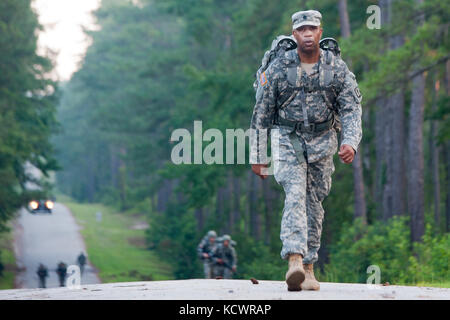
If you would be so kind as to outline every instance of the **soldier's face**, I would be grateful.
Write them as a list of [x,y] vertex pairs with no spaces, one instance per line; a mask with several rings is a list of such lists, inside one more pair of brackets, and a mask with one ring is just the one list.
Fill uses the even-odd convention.
[[215,238],[214,237],[210,237],[209,240],[212,244],[215,240]]
[[226,248],[229,244],[229,241],[227,240],[226,239],[223,243],[225,247],[226,245]]
[[297,42],[299,48],[302,52],[306,53],[310,53],[315,51],[319,49],[319,42],[321,38],[322,34],[322,28],[318,26],[305,25],[293,30],[293,35]]

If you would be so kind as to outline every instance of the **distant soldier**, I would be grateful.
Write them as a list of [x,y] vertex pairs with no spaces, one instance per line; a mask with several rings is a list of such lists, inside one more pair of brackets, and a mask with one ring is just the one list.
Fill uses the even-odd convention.
[[84,267],[86,263],[86,257],[83,252],[81,252],[77,259],[81,274],[83,274],[84,270]]
[[46,288],[46,279],[48,276],[48,270],[46,266],[41,263],[38,268],[37,270],[37,274],[39,278],[39,287],[42,288]]
[[212,254],[212,258],[215,272],[215,276],[221,276],[226,279],[232,279],[232,273],[236,272],[237,260],[237,256],[233,244],[236,244],[229,235],[224,235],[221,239],[222,243],[216,247]]
[[60,262],[57,267],[56,272],[58,275],[59,280],[61,288],[62,287],[64,286],[65,279],[67,274],[67,266],[64,262]]
[[212,266],[211,253],[216,246],[216,242],[217,234],[214,230],[210,230],[203,238],[199,244],[197,248],[198,255],[203,261],[204,271],[204,275],[206,279],[212,278],[213,274]]

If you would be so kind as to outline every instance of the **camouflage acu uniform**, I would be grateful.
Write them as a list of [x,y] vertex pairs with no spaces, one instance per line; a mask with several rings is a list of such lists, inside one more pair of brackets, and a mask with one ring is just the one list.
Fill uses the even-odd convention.
[[[329,193],[331,185],[331,177],[334,171],[333,155],[338,151],[337,129],[333,128],[320,132],[306,132],[295,130],[296,135],[303,148],[305,161],[299,162],[289,136],[293,129],[274,123],[274,118],[279,117],[289,120],[310,123],[318,123],[325,122],[333,116],[332,111],[324,100],[332,99],[342,125],[341,144],[350,145],[356,152],[362,136],[361,121],[361,97],[355,77],[341,58],[336,55],[332,67],[337,77],[333,83],[332,91],[327,91],[327,95],[323,95],[323,91],[319,90],[319,72],[324,72],[322,67],[325,63],[325,51],[320,49],[320,62],[314,66],[312,74],[308,76],[302,69],[297,50],[285,51],[284,56],[276,58],[261,76],[251,123],[251,128],[256,130],[258,136],[273,128],[272,145],[272,152],[274,163],[274,177],[283,188],[286,195],[281,226],[280,237],[283,245],[281,255],[282,259],[287,259],[288,255],[294,253],[303,254],[305,264],[317,262],[324,213],[322,202]],[[296,65],[296,87],[305,87],[305,96],[298,94],[288,105],[279,110],[280,101],[286,100],[286,95],[289,95],[288,68]],[[266,156],[259,147],[252,145],[251,163],[268,163]],[[277,141],[279,145],[279,155],[275,151]]]
[[[237,257],[236,252],[231,243],[227,246],[221,244],[216,247],[213,252],[212,258],[214,265],[214,276],[222,276],[226,279],[232,279],[232,270],[229,268],[236,267],[237,263]],[[220,264],[217,261],[219,258],[223,260],[226,265]]]
[[[216,246],[216,242],[212,243],[209,240],[210,237],[207,235],[205,235],[199,244],[197,248],[197,252],[200,259],[201,258],[203,262],[204,272],[205,279],[212,278],[213,274],[213,266],[212,262],[211,255],[214,250]],[[206,253],[210,255],[210,258],[204,258],[202,253]]]

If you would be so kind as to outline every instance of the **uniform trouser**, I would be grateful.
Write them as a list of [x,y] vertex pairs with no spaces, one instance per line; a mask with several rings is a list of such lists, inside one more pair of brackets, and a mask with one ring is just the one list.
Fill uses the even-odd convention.
[[225,279],[231,279],[233,274],[231,269],[228,268],[221,265],[215,265],[215,271],[214,275],[217,276],[221,276]]
[[65,281],[65,276],[59,276],[60,287],[61,286],[62,287],[66,284],[64,283]]
[[84,272],[84,268],[85,264],[79,264],[80,272],[80,273],[82,276]]
[[223,273],[224,275],[223,274],[224,279],[231,279],[232,277],[232,270],[228,269],[230,268],[223,267],[224,269]]
[[324,215],[322,202],[329,193],[331,186],[331,177],[335,169],[333,161],[333,156],[326,157],[316,162],[310,163],[305,162],[299,163],[294,153],[289,150],[282,155],[275,166],[274,175],[276,180],[283,188],[285,192],[285,200],[281,224],[280,238],[282,242],[281,258],[287,259],[289,254],[297,253],[303,255],[303,263],[308,264],[317,262]]
[[204,269],[204,273],[205,279],[209,279],[212,278],[212,263],[210,261],[206,260],[204,260],[203,265]]
[[46,280],[45,278],[41,278],[40,276],[39,281],[39,287],[42,288],[46,288]]

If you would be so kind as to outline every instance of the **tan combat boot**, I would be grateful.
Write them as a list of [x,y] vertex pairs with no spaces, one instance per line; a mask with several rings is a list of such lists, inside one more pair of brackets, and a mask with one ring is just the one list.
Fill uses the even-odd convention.
[[303,264],[306,274],[306,278],[304,282],[301,285],[302,290],[318,290],[320,289],[320,285],[318,281],[316,280],[314,275],[313,264]]
[[302,256],[299,254],[290,254],[289,257],[289,268],[286,274],[286,282],[288,286],[288,291],[301,291],[301,284],[305,279],[305,271],[303,267],[302,260]]

